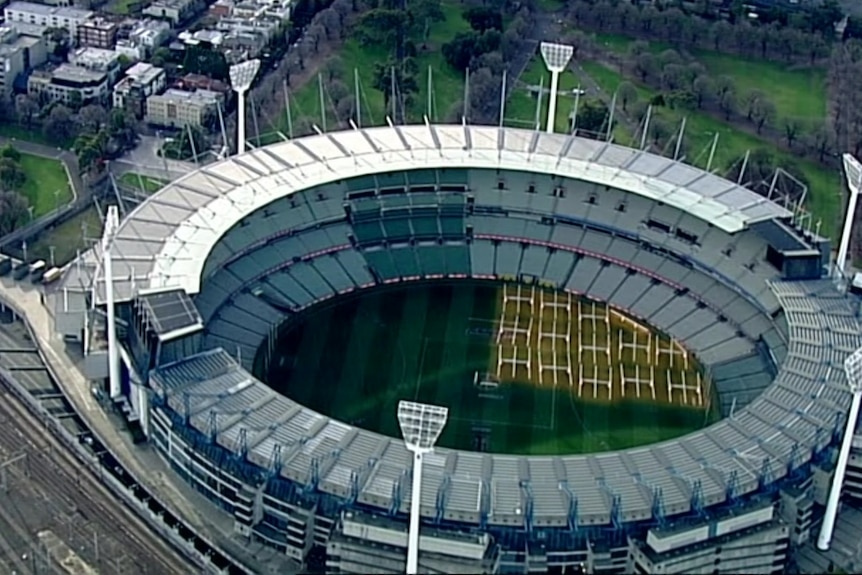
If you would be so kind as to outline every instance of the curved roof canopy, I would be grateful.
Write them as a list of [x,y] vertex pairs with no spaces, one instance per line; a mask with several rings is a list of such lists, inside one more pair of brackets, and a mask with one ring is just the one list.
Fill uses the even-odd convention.
[[[360,176],[417,169],[468,168],[527,171],[586,181],[627,191],[681,209],[731,233],[763,219],[791,216],[790,212],[754,192],[703,170],[646,152],[584,138],[519,129],[460,125],[416,125],[360,129],[306,137],[256,149],[199,169],[167,185],[141,205],[121,223],[112,250],[116,302],[131,300],[139,290],[183,289],[190,294],[198,293],[205,261],[216,242],[241,219],[281,197],[308,188]],[[104,302],[103,278],[97,277],[95,291],[98,302]]]

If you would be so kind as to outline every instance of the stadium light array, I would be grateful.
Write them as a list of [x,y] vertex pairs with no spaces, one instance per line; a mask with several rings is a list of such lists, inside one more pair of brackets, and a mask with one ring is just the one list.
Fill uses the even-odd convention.
[[408,401],[399,401],[397,416],[406,447],[413,455],[412,485],[407,554],[407,575],[416,575],[418,571],[418,560],[422,472],[423,456],[431,452],[448,419],[448,408]]
[[827,551],[830,547],[840,501],[841,494],[860,409],[862,402],[862,347],[847,357],[844,363],[844,368],[848,386],[852,394],[852,400],[845,426],[845,430],[831,486],[824,517],[816,546],[822,551]]
[[540,50],[545,64],[551,75],[550,97],[547,124],[547,133],[553,133],[555,125],[555,117],[560,73],[566,68],[574,52],[574,46],[555,43],[543,42],[540,45]]
[[245,100],[246,94],[259,70],[261,63],[259,59],[253,59],[231,66],[229,72],[232,90],[238,94],[238,130],[237,153],[240,154],[244,153],[246,146],[246,128],[245,124],[246,104]]

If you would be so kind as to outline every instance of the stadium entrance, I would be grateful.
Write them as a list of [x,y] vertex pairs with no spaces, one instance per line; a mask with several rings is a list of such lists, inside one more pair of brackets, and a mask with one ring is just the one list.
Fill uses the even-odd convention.
[[466,450],[537,455],[605,451],[653,443],[696,430],[716,420],[712,389],[699,363],[681,345],[649,327],[601,303],[535,285],[514,282],[442,281],[392,284],[346,295],[309,309],[283,325],[268,367],[258,360],[257,375],[277,391],[324,414],[370,430],[398,437],[400,432],[395,418],[397,401],[407,399],[449,406],[451,416],[438,445]]

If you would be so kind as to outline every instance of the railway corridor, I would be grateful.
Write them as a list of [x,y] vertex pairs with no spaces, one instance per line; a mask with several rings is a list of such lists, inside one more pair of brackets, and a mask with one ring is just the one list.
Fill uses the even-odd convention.
[[56,555],[51,559],[45,546],[39,544],[39,533],[51,532],[64,542],[94,572],[100,573],[165,575],[194,573],[195,569],[188,561],[147,527],[137,516],[107,490],[91,472],[87,469],[4,387],[0,391],[0,537],[0,550],[3,556],[0,567],[4,572],[41,573],[65,572],[56,563]]

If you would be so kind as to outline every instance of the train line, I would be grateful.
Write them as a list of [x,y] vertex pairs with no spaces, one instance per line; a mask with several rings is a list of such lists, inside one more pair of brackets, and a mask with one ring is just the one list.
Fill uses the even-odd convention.
[[[67,543],[89,563],[107,565],[105,572],[169,575],[195,573],[195,567],[178,552],[154,532],[131,510],[113,496],[94,474],[72,455],[64,445],[54,437],[42,422],[25,408],[15,396],[2,388],[0,396],[0,447],[6,460],[23,453],[22,463],[10,465],[6,473],[10,496],[23,500],[41,501],[49,508],[43,515],[61,538],[66,534]],[[6,522],[17,521],[31,530],[37,528],[28,519],[29,513],[7,508],[7,513],[18,513],[18,517],[6,518]],[[92,534],[93,546],[82,544],[78,532],[81,525],[86,525]],[[104,543],[100,554],[97,540],[101,537]],[[65,512],[66,524],[59,522]],[[32,539],[35,533],[28,533]]]

